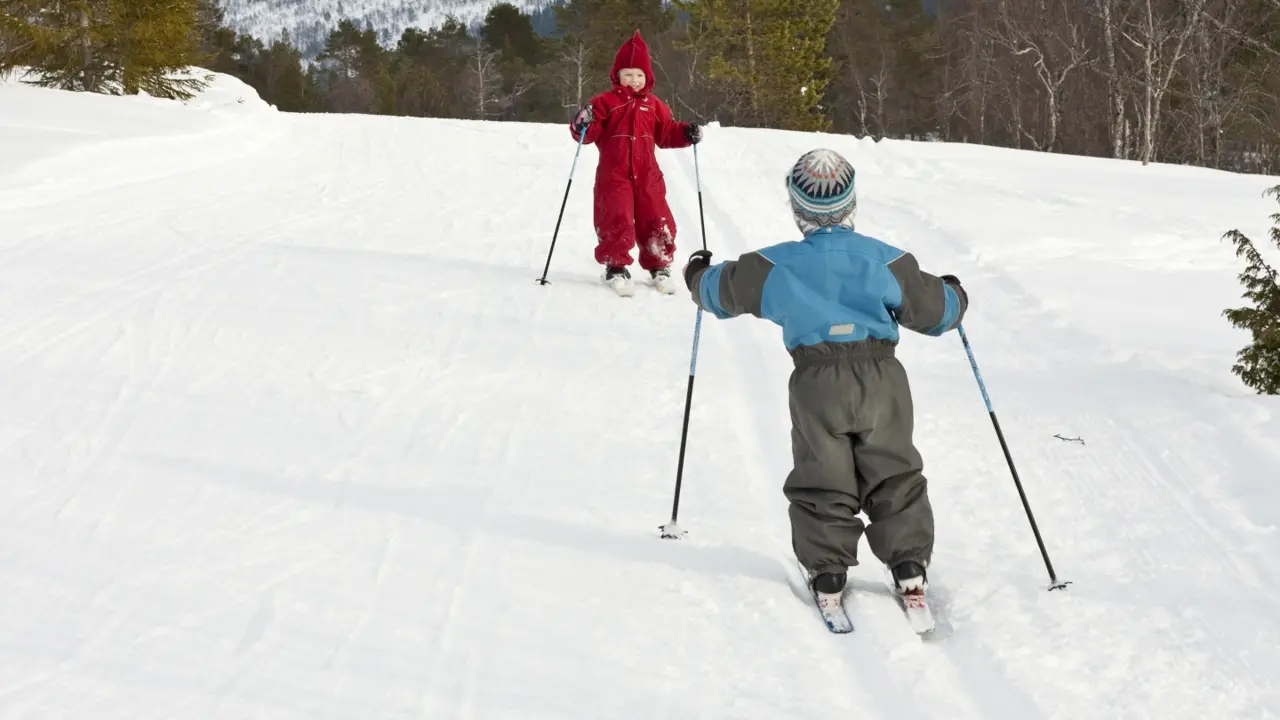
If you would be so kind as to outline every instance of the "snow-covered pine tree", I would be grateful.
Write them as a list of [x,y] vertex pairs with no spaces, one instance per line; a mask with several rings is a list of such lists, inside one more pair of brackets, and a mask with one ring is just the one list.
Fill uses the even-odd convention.
[[[1280,395],[1280,273],[1266,262],[1250,239],[1236,229],[1223,235],[1235,243],[1237,256],[1247,260],[1247,266],[1238,276],[1245,289],[1243,297],[1253,302],[1253,307],[1229,309],[1223,313],[1234,326],[1248,330],[1252,336],[1252,343],[1236,353],[1238,361],[1232,369],[1246,384],[1261,394]],[[1275,225],[1270,231],[1271,240],[1280,250],[1280,211],[1270,216]],[[1267,190],[1263,195],[1273,195],[1280,203],[1280,184]]]

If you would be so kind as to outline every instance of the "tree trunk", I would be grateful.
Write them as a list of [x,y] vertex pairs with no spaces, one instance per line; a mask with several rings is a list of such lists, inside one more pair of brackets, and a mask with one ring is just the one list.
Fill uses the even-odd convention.
[[[1205,0],[1184,0],[1191,5],[1185,9],[1189,18],[1180,29],[1168,29],[1162,21],[1158,30],[1152,0],[1146,0],[1145,5],[1147,15],[1144,29],[1146,36],[1141,43],[1131,40],[1143,50],[1144,63],[1145,98],[1142,161],[1144,165],[1155,161],[1163,98],[1169,87],[1177,67],[1182,59],[1187,40],[1198,26],[1202,16]],[[1163,61],[1163,46],[1171,35],[1177,38],[1172,54]]]
[[1124,132],[1125,118],[1124,97],[1116,55],[1116,45],[1113,9],[1115,0],[1098,0],[1101,7],[1104,33],[1104,47],[1107,60],[1107,80],[1109,97],[1112,113],[1110,118],[1111,154],[1113,159],[1121,159],[1125,157],[1125,148]]
[[751,12],[751,2],[747,0],[743,4],[745,10],[746,50],[749,76],[748,91],[749,106],[756,121],[760,122],[760,110],[759,93],[757,85],[756,60],[756,55]]
[[484,120],[486,115],[486,103],[488,91],[487,84],[487,73],[483,63],[483,46],[477,41],[476,45],[475,62],[475,66],[477,93],[477,120]]
[[80,11],[80,25],[82,36],[81,60],[82,62],[80,76],[81,90],[95,93],[98,89],[98,81],[93,75],[93,50],[90,31],[91,21],[89,12],[87,8]]
[[584,103],[583,93],[586,82],[585,74],[586,56],[585,46],[579,41],[576,56],[576,61],[575,65],[576,75],[575,90],[576,88],[576,103],[577,107],[582,107]]

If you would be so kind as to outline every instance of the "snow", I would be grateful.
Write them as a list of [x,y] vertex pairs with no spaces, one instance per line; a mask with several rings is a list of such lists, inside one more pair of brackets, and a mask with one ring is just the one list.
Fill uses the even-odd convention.
[[501,1],[513,5],[523,13],[532,14],[551,7],[557,0],[222,0],[227,26],[239,33],[249,34],[268,44],[283,37],[286,32],[292,44],[299,49],[306,60],[313,60],[321,52],[330,33],[337,29],[340,20],[352,20],[360,31],[370,26],[377,32],[379,43],[389,48],[395,47],[405,29],[412,27],[429,30],[441,27],[450,16],[468,27],[479,27],[491,9]]
[[[1254,396],[1228,370],[1247,338],[1220,315],[1241,303],[1229,228],[1263,240],[1275,202],[1260,194],[1278,178],[976,147],[716,127],[698,148],[708,244],[718,260],[796,236],[779,178],[802,151],[829,145],[858,167],[859,228],[911,249],[927,269],[959,275],[974,302],[965,327],[1056,570],[1071,586],[1054,593],[958,336],[905,336],[899,351],[915,390],[917,432],[937,516],[938,544],[930,579],[941,635],[922,643],[889,597],[874,560],[854,568],[853,635],[832,636],[787,581],[792,562],[781,483],[790,465],[786,382],[791,366],[773,325],[703,318],[679,520],[684,539],[660,540],[658,527],[669,519],[696,314],[685,292],[614,297],[592,259],[590,191],[597,152],[583,149],[547,279],[541,276],[575,146],[564,126],[276,112],[241,84],[224,76],[192,103],[0,86],[0,582],[0,718],[60,718],[800,718],[1280,718],[1279,495],[1280,399]],[[683,259],[701,244],[693,152],[661,152]]]

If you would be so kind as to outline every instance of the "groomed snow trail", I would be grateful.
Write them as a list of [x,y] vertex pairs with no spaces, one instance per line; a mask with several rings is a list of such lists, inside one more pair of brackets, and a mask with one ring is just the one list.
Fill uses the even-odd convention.
[[[710,127],[699,154],[708,245],[719,259],[795,237],[780,177],[799,154],[820,144],[843,151],[858,167],[860,228],[913,250],[927,269],[958,274],[974,302],[967,329],[1059,575],[1073,585],[1053,593],[957,335],[903,338],[940,538],[931,576],[943,632],[922,643],[901,619],[870,553],[853,573],[855,635],[832,637],[788,585],[789,541],[781,484],[790,465],[786,381],[791,366],[774,327],[758,321],[704,319],[681,511],[684,541],[656,538],[670,510],[695,313],[685,293],[614,298],[592,260],[590,189],[597,151],[584,147],[546,286],[538,285],[575,146],[562,126],[273,113],[237,82],[223,77],[203,104],[96,98],[0,85],[0,150],[20,159],[0,172],[0,640],[0,718],[794,718],[822,715],[874,718],[1278,718],[1277,542],[1280,405],[1242,389],[1227,370],[1241,339],[1218,314],[1238,302],[1233,253],[1218,237],[1233,226],[1262,238],[1269,207],[1258,193],[1275,179],[975,148]],[[680,234],[679,265],[701,243],[692,151],[660,153]]]

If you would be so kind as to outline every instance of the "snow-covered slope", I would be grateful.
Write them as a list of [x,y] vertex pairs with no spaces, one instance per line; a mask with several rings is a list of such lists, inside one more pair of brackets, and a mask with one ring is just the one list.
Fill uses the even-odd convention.
[[276,113],[228,78],[191,105],[0,86],[0,496],[0,718],[156,718],[986,718],[1276,718],[1279,714],[1280,404],[1245,390],[1227,370],[1244,338],[1219,313],[1238,304],[1237,261],[1219,235],[1234,227],[1262,238],[1272,207],[1259,193],[1278,179],[951,145],[710,127],[700,150],[661,153],[684,256],[700,245],[695,169],[701,169],[708,246],[721,258],[794,237],[779,178],[798,154],[820,144],[844,151],[858,166],[861,228],[911,248],[928,268],[962,277],[973,300],[968,332],[1065,591],[1045,592],[1046,574],[957,335],[903,338],[940,535],[932,576],[942,636],[924,644],[909,631],[871,563],[855,568],[854,635],[831,636],[788,585],[789,545],[781,483],[789,468],[788,361],[775,328],[749,319],[703,323],[681,512],[685,540],[660,541],[655,528],[669,517],[695,312],[687,297],[644,291],[624,301],[601,287],[591,255],[591,182],[597,151],[584,148],[546,287],[538,284],[575,147],[562,126]]
[[[283,31],[288,31],[291,42],[309,59],[321,50],[328,35],[344,19],[352,19],[362,30],[368,23],[377,31],[380,43],[393,47],[407,27],[430,29],[441,26],[449,15],[470,26],[481,23],[490,9],[501,0],[221,0],[229,27],[268,42],[280,38]],[[559,0],[504,0],[528,14],[556,4]]]

